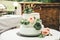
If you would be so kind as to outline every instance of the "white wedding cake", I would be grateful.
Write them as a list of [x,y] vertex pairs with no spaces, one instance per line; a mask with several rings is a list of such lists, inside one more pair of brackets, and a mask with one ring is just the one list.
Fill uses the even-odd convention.
[[40,34],[42,32],[40,32],[44,27],[42,23],[42,20],[40,18],[39,13],[32,13],[30,14],[24,14],[22,15],[22,19],[20,21],[20,29],[19,34],[26,36],[36,36]]

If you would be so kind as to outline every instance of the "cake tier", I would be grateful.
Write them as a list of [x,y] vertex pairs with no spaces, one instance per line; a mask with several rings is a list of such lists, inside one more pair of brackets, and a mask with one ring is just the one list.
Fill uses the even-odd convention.
[[36,30],[34,27],[30,27],[23,25],[21,25],[20,28],[19,34],[29,36],[36,36],[40,34],[42,29],[44,28],[44,25],[41,25],[41,29],[40,30]]

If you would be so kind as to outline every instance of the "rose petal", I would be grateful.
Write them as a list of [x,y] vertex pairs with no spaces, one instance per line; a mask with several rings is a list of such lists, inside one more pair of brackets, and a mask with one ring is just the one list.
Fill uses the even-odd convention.
[[49,28],[44,28],[42,31],[43,36],[44,35],[48,35],[50,32]]

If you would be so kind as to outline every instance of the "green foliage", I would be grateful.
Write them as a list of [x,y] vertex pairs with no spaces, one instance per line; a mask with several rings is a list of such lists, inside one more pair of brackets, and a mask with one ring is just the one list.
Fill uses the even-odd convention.
[[24,11],[23,12],[28,14],[33,12],[33,9],[30,7],[26,7]]
[[40,30],[41,28],[40,19],[36,19],[36,24],[35,22],[34,27],[36,30]]
[[38,0],[38,2],[41,2],[41,0]]
[[36,22],[34,26],[34,27],[36,30],[40,30],[41,28],[41,26],[39,22]]
[[39,36],[39,38],[41,38],[45,37],[45,35],[44,37],[41,33]]
[[51,2],[51,0],[40,0],[45,3]]
[[20,2],[21,1],[30,2],[34,1],[41,2],[41,1],[45,3],[50,2],[60,2],[60,0],[7,0],[10,1],[16,1]]
[[22,1],[24,0],[22,0],[6,0],[9,1],[19,1],[17,2]]
[[26,25],[28,25],[30,22],[25,19],[23,20],[21,20],[20,23]]
[[22,0],[16,0],[16,1],[20,2],[18,1],[24,1]]
[[[36,30],[40,30],[41,28],[40,19],[36,19],[35,23],[32,24],[31,27],[32,25]],[[24,25],[29,25],[30,23],[31,22],[26,19],[23,19],[19,22]],[[33,25],[33,24],[34,24],[35,25]]]
[[41,19],[37,19],[38,23],[40,20]]
[[[9,1],[25,1],[23,0],[6,0]],[[29,0],[24,0],[27,1]]]

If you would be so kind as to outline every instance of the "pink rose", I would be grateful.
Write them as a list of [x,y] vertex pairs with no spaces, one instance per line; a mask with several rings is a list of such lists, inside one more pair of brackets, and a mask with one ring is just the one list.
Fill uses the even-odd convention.
[[34,17],[31,17],[27,20],[31,23],[35,22],[34,21]]
[[50,29],[49,28],[45,28],[41,31],[43,35],[48,35],[50,33]]

